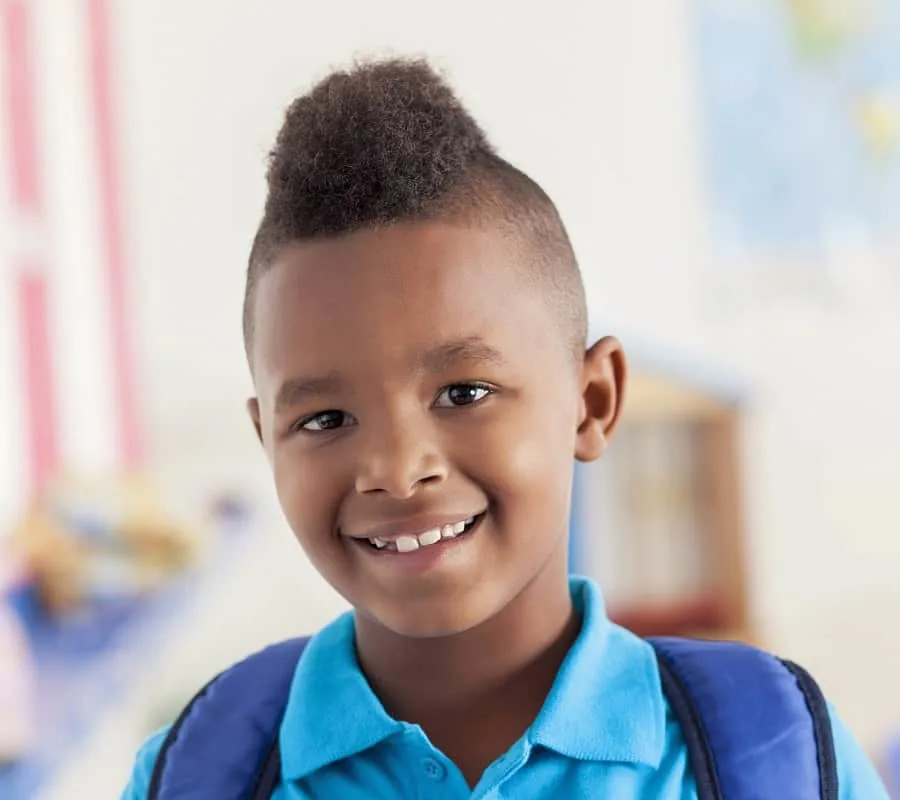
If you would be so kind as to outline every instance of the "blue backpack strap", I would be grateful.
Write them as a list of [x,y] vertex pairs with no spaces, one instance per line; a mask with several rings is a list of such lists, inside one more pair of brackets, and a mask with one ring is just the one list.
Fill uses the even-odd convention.
[[148,791],[148,800],[245,800],[249,798],[268,798],[281,779],[277,743],[278,735],[296,665],[309,639],[291,639],[269,647],[251,656],[215,677],[187,705],[169,731],[156,760]]
[[793,800],[838,800],[837,770],[830,719],[826,702],[817,684],[801,667],[746,645],[732,642],[712,642],[662,637],[648,639],[656,651],[663,689],[682,728],[700,800],[759,800],[781,796]]

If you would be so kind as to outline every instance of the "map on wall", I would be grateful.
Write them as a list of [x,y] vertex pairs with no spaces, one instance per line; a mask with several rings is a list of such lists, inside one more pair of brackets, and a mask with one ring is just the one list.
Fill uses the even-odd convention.
[[900,4],[900,0],[694,0],[702,126],[716,262],[727,274],[749,273],[771,285],[787,282],[786,274],[805,274],[807,282],[829,282],[829,265],[853,262],[848,253],[866,253],[884,276],[900,277]]

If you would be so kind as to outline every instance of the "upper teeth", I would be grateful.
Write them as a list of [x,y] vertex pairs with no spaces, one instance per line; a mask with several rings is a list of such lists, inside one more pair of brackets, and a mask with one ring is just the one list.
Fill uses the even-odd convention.
[[474,521],[474,517],[452,524],[447,524],[441,527],[436,527],[415,535],[403,535],[392,540],[376,537],[369,539],[370,543],[379,549],[390,549],[402,553],[411,552],[421,547],[426,547],[437,543],[443,539],[451,539],[464,532],[469,525]]

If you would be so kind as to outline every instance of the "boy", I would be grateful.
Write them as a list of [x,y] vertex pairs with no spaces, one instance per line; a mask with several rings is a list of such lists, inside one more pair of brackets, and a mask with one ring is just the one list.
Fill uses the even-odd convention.
[[[533,181],[496,155],[481,130],[438,76],[422,62],[388,61],[332,75],[291,105],[270,158],[266,208],[250,255],[244,316],[246,350],[257,393],[248,410],[272,467],[279,500],[291,528],[316,568],[355,609],[314,637],[291,673],[278,740],[280,759],[273,781],[277,800],[300,798],[693,798],[699,794],[683,731],[664,693],[652,646],[608,622],[597,586],[567,574],[567,534],[573,457],[586,462],[602,455],[621,412],[627,367],[619,342],[606,337],[586,350],[586,310],[582,282],[566,232],[552,202]],[[840,722],[832,716],[840,798],[886,798],[873,770]],[[152,775],[166,732],[145,744],[124,797],[143,800],[160,787]],[[171,781],[159,797],[206,797],[205,761],[198,783]],[[192,758],[200,760],[229,741],[224,716]],[[251,795],[236,779],[222,785],[237,798]]]

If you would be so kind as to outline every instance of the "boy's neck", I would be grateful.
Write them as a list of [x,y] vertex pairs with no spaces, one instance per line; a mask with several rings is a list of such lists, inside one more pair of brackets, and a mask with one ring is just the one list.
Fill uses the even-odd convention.
[[457,764],[472,786],[486,767],[503,753],[524,733],[540,711],[562,662],[578,634],[581,622],[573,607],[565,569],[547,569],[496,616],[473,629],[454,636],[429,639],[415,639],[397,635],[357,615],[357,646],[362,669],[385,708],[393,718],[420,725],[433,743]]

